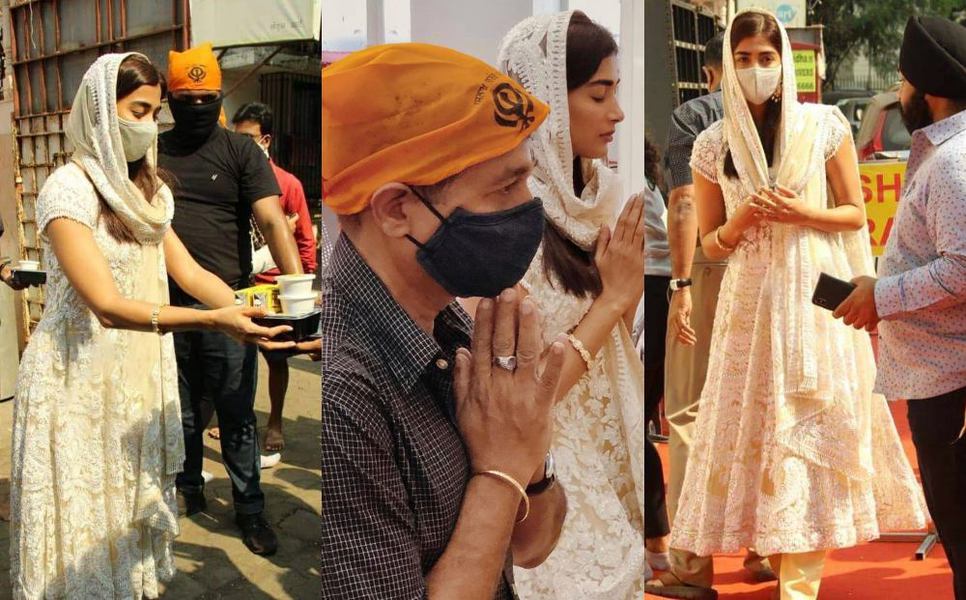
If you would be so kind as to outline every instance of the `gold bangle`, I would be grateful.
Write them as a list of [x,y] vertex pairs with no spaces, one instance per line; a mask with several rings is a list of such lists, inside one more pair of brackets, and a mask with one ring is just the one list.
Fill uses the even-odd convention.
[[729,246],[724,243],[720,235],[721,227],[718,227],[715,231],[714,239],[717,246],[722,250],[730,253],[735,251],[737,244],[733,246]]
[[501,471],[493,470],[486,470],[475,473],[474,475],[482,475],[496,478],[506,483],[515,489],[519,493],[525,504],[525,509],[523,517],[519,519],[516,523],[520,523],[526,520],[530,511],[530,500],[525,488],[511,476]]
[[594,358],[579,339],[573,334],[568,334],[568,340],[573,348],[577,351],[586,364],[587,369],[589,372],[592,368]]

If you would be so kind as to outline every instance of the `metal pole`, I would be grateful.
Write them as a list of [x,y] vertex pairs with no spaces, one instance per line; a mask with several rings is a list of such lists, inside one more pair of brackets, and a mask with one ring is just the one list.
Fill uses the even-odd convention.
[[367,43],[368,46],[380,45],[385,43],[386,39],[385,34],[385,13],[383,0],[366,0]]
[[254,66],[228,90],[224,93],[223,97],[227,97],[237,90],[241,85],[274,57],[282,50],[283,46],[278,46],[276,49]]

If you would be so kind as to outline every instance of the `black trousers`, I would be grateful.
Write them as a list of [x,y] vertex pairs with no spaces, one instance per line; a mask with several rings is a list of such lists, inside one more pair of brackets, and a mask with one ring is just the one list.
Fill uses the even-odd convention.
[[[670,278],[659,276],[645,276],[644,338],[645,396],[645,422],[656,421],[658,417],[657,410],[664,393],[664,375],[665,343],[669,305],[667,295]],[[645,438],[645,492],[644,505],[645,537],[649,539],[661,537],[670,534],[670,529],[666,504],[665,483],[661,458],[652,441]]]
[[264,510],[264,496],[260,486],[260,457],[257,437],[254,404],[257,379],[257,348],[252,345],[242,345],[223,333],[204,331],[174,333],[178,367],[179,385],[186,455],[183,470],[177,477],[177,488],[185,492],[196,493],[203,491],[204,481],[202,477],[204,417],[202,403],[210,402],[218,417],[222,458],[231,481],[235,511],[239,514],[257,514]]
[[953,573],[956,600],[966,600],[966,436],[960,438],[966,412],[966,387],[934,398],[908,401],[908,419],[917,453],[918,463],[926,501]]

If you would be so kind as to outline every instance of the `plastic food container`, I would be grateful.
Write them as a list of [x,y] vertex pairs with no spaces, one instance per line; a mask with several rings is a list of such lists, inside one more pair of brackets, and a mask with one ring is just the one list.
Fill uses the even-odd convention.
[[317,296],[314,292],[309,294],[291,295],[280,294],[279,298],[282,310],[281,313],[286,316],[299,316],[307,314],[315,310],[315,305]]
[[304,296],[312,293],[312,284],[315,278],[314,274],[304,274],[300,275],[280,275],[276,277],[276,282],[281,296]]
[[268,328],[284,325],[292,326],[292,332],[278,334],[272,341],[294,341],[298,342],[317,337],[322,311],[317,309],[307,314],[299,316],[277,315],[270,315],[263,317],[257,317],[252,320],[257,324]]
[[20,260],[19,262],[18,269],[24,271],[37,271],[39,268],[39,261],[27,260]]
[[274,314],[282,312],[282,309],[278,299],[278,286],[269,284],[255,286],[235,291],[235,295],[245,306],[260,307],[264,308],[268,314]]

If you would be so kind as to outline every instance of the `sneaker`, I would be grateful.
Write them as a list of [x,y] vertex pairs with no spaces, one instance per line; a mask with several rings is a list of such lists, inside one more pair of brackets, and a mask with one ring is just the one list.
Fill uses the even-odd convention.
[[277,550],[277,537],[270,525],[265,519],[262,512],[250,515],[236,514],[235,520],[242,533],[242,540],[252,553],[262,556],[272,556]]

